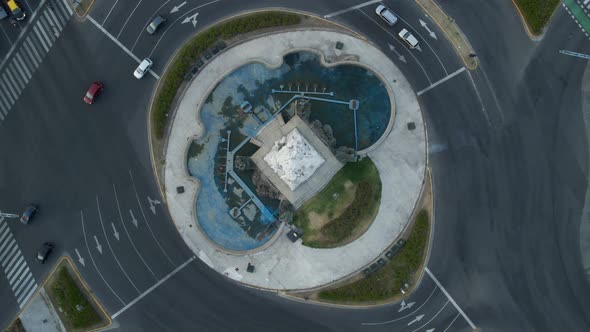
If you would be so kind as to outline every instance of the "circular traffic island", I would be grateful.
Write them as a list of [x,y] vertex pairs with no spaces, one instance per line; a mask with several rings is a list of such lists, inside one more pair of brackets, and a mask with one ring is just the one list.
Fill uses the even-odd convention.
[[164,173],[165,194],[172,218],[185,241],[200,259],[214,269],[233,279],[257,287],[286,290],[305,289],[327,284],[361,270],[388,249],[405,228],[422,189],[426,164],[426,138],[422,116],[415,94],[397,67],[380,51],[365,41],[341,29],[295,30],[266,33],[228,47],[209,59],[200,59],[199,70],[188,83],[172,119],[167,143]]

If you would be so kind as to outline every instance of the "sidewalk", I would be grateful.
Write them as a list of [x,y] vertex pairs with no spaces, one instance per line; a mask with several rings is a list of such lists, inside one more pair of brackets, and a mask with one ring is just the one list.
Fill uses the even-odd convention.
[[38,295],[34,298],[26,309],[19,317],[24,327],[27,332],[65,332],[66,330],[48,296],[44,289],[41,289]]
[[[244,42],[221,53],[203,68],[187,89],[174,118],[166,152],[166,162],[164,176],[165,192],[170,213],[180,234],[188,245],[200,259],[218,272],[247,285],[269,289],[286,290],[306,289],[320,286],[340,279],[360,270],[378,256],[395,241],[404,229],[411,216],[423,185],[426,160],[426,136],[422,116],[415,93],[398,68],[380,51],[365,41],[352,36],[331,31],[316,31],[283,32]],[[369,68],[384,81],[388,88],[395,115],[389,135],[381,139],[376,147],[367,151],[380,173],[383,189],[380,208],[373,224],[359,239],[340,248],[326,249],[316,249],[303,246],[300,241],[293,243],[286,237],[289,227],[282,227],[274,240],[266,247],[239,255],[226,252],[211,243],[200,230],[195,214],[196,201],[199,189],[198,181],[187,174],[187,152],[192,138],[196,138],[203,134],[203,127],[199,121],[199,111],[210,91],[227,74],[246,63],[256,61],[275,67],[281,65],[283,54],[304,50],[323,54],[323,62],[332,65],[339,63],[352,63]],[[255,266],[254,273],[245,272],[249,262]],[[334,48],[337,40],[345,45],[341,51]],[[176,190],[177,186],[184,186],[185,193],[178,194]],[[415,124],[415,129],[408,130],[410,121]]]

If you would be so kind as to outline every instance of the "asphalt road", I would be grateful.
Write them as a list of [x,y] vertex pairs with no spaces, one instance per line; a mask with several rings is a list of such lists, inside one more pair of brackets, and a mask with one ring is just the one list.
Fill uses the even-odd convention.
[[[31,79],[18,79],[16,70],[6,74],[6,62],[0,70],[0,87],[7,91],[6,77],[17,79],[20,95],[0,123],[0,211],[18,213],[32,200],[41,206],[40,213],[31,225],[7,224],[37,282],[42,281],[60,254],[69,254],[110,315],[116,315],[115,326],[124,331],[168,330],[255,331],[367,331],[428,331],[469,331],[471,322],[485,331],[590,331],[589,291],[579,256],[579,226],[588,179],[588,147],[580,104],[580,81],[587,61],[558,54],[560,48],[589,54],[589,42],[566,13],[560,8],[542,42],[530,42],[511,4],[499,0],[480,3],[464,0],[438,2],[457,21],[479,56],[480,67],[472,73],[463,72],[419,96],[429,134],[429,160],[433,171],[435,194],[435,233],[428,269],[417,291],[404,302],[370,309],[341,309],[305,304],[237,285],[205,267],[183,244],[160,201],[149,158],[146,127],[146,111],[156,80],[150,75],[139,81],[130,76],[137,63],[89,20],[69,19],[58,37],[47,37],[52,43],[37,70],[30,59]],[[159,35],[149,36],[142,31],[154,15],[167,12],[182,2],[124,1],[109,0],[96,3],[89,16],[140,59],[149,55],[155,62],[154,71],[159,74],[178,46],[198,30],[233,14],[260,8],[285,7],[325,15],[359,4],[355,1],[189,1],[178,13],[168,14],[168,23]],[[398,64],[417,92],[463,68],[450,45],[414,2],[384,1],[402,17],[399,27],[408,27],[418,35],[423,51],[409,51],[373,13],[376,3],[329,18],[360,32]],[[20,52],[22,40],[33,34],[32,45],[42,52],[42,26],[27,29],[27,24],[37,24],[34,18],[17,29],[0,21],[6,40],[0,39],[0,52],[5,55],[12,46],[26,59],[30,47]],[[0,275],[0,326],[5,326],[21,307],[10,285]],[[88,108],[80,99],[93,80],[102,80],[107,87],[96,104]],[[38,246],[49,239],[55,242],[58,250],[46,265],[36,265],[32,258]],[[426,20],[439,36],[438,40],[428,39],[417,18]],[[198,24],[182,23],[185,17],[198,13]],[[47,32],[52,20],[41,12]]]

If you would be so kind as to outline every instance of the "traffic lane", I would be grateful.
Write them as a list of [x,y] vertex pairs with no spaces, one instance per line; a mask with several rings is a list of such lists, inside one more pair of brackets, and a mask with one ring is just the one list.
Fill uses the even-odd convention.
[[106,19],[102,21],[98,21],[107,31],[117,38],[122,34],[135,14],[139,7],[145,6],[142,0],[133,0],[129,1],[119,1],[114,4],[110,13]]
[[[239,286],[223,277],[196,259],[184,268],[115,319],[115,323],[126,331],[164,330],[187,331],[194,330],[194,326],[198,326],[202,329],[212,331],[234,331],[238,329],[244,331],[300,331],[304,329],[315,331],[342,331],[350,329],[343,328],[337,320],[316,320],[308,306],[277,298],[274,294],[269,294]],[[312,315],[302,314],[301,310]]]

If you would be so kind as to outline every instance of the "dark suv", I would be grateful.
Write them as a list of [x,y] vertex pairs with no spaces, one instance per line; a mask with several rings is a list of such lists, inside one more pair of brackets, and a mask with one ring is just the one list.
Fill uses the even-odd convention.
[[33,218],[36,213],[39,209],[37,205],[33,204],[27,207],[27,208],[23,213],[20,219],[20,221],[24,224],[28,224]]

